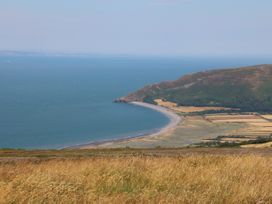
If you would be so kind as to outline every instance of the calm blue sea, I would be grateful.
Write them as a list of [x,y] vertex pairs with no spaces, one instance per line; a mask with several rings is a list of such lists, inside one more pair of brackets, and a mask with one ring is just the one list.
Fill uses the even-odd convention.
[[238,59],[226,58],[171,58],[93,57],[66,57],[32,56],[0,56],[0,148],[60,148],[72,145],[82,144],[95,141],[132,136],[145,133],[164,126],[169,120],[163,115],[150,109],[123,104],[116,104],[112,102],[115,98],[123,96],[147,84],[167,80],[175,79],[184,74],[202,70],[265,63],[272,63],[272,59],[242,58]]

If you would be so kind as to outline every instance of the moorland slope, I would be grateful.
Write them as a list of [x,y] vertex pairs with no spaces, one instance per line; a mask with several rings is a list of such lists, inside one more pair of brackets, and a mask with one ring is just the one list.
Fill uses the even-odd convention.
[[224,69],[200,72],[192,74],[186,75],[174,81],[167,81],[147,86],[118,100],[124,102],[138,101],[150,103],[154,103],[154,99],[161,99],[172,102],[185,106],[220,106],[225,107],[238,108],[244,111],[272,111],[272,65],[257,65],[255,66],[245,67],[233,69]]

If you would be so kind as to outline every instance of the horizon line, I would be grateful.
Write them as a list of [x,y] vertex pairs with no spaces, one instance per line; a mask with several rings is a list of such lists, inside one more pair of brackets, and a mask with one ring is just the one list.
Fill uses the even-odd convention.
[[171,54],[142,54],[113,53],[94,53],[82,52],[60,51],[49,51],[27,50],[15,50],[11,49],[11,50],[6,49],[4,50],[0,50],[0,56],[6,55],[13,56],[54,56],[59,57],[57,56],[84,57],[142,57],[147,58],[145,57],[158,58],[158,57],[165,58],[181,58],[185,57],[192,58],[190,57],[209,58],[218,58],[222,57],[227,58],[245,58],[249,57],[264,58],[272,58],[271,54],[244,54],[246,55],[238,54],[229,55],[211,54]]

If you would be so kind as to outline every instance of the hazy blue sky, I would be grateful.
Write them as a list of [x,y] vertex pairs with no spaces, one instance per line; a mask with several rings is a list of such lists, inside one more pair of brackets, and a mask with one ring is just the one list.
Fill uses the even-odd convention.
[[42,1],[36,0],[0,0],[0,50],[25,50],[63,52],[77,52],[105,54],[175,55],[272,55],[272,0],[133,0],[46,0]]

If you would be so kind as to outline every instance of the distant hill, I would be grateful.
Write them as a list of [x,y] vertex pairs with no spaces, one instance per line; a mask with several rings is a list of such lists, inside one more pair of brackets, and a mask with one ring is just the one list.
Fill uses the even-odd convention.
[[147,86],[125,97],[120,98],[120,101],[126,102],[135,101],[141,101],[150,103],[154,103],[154,99],[164,99],[168,101],[174,102],[180,105],[205,106],[220,106],[236,108],[246,111],[272,111],[272,65],[258,65],[256,66],[244,67],[236,69],[228,69],[199,72],[194,74],[186,75],[174,81],[167,81]]

